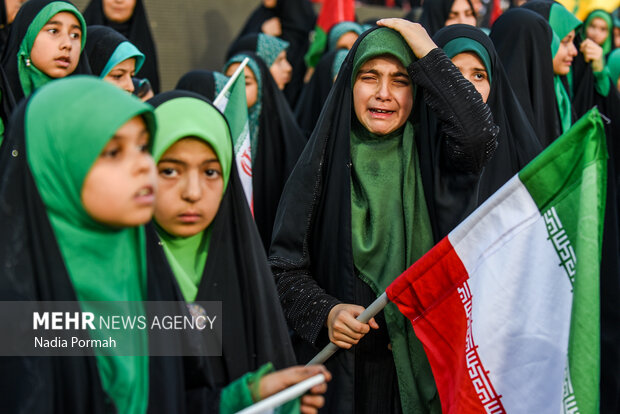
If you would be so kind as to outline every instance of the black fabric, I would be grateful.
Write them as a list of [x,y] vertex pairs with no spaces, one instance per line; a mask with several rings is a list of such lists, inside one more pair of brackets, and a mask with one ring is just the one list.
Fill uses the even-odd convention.
[[297,124],[294,116],[282,92],[278,88],[267,67],[260,57],[250,52],[243,53],[252,58],[260,68],[260,77],[262,81],[262,107],[259,119],[259,132],[256,156],[252,161],[252,170],[254,218],[266,251],[269,249],[274,222],[278,205],[283,188],[307,141]]
[[[222,357],[208,357],[209,368],[216,386],[223,387],[248,372],[256,370],[266,363],[271,361],[278,370],[296,363],[285,319],[280,306],[273,276],[260,238],[250,212],[236,168],[236,163],[232,162],[229,182],[216,216],[211,224],[211,237],[207,259],[196,297],[196,301],[221,301],[224,315]],[[148,101],[156,106],[178,97],[195,97],[194,93],[177,90],[161,94],[156,102]],[[156,253],[165,260],[165,253],[159,243],[155,242],[159,247]]]
[[480,180],[478,204],[483,202],[525,166],[530,161],[542,151],[542,146],[512,89],[501,62],[492,42],[486,34],[476,27],[460,24],[444,27],[432,38],[439,47],[443,47],[451,40],[462,37],[472,39],[484,46],[490,58],[492,78],[490,93],[486,103],[493,114],[493,119],[499,127],[498,146],[492,158],[486,166]]
[[238,37],[239,38],[251,33],[259,33],[264,22],[273,17],[279,17],[282,29],[281,39],[288,41],[290,45],[287,51],[287,59],[293,67],[293,72],[291,80],[284,89],[284,93],[291,107],[295,106],[303,85],[303,80],[306,70],[304,58],[309,46],[309,34],[314,29],[316,18],[312,5],[309,0],[278,0],[276,6],[271,10],[261,5],[251,14]]
[[250,52],[257,53],[259,33],[252,33],[240,37],[235,40],[229,47],[226,54],[226,59],[228,60],[233,56],[242,52]]
[[213,73],[213,71],[199,69],[191,71],[183,75],[179,80],[175,88],[175,89],[195,92],[203,96],[212,101],[216,98],[216,85]]
[[[422,7],[422,14],[420,18],[420,24],[426,29],[430,36],[432,36],[438,31],[445,26],[445,23],[449,16],[454,2],[454,0],[428,0],[423,2]],[[475,13],[471,0],[467,0],[472,11]],[[414,17],[411,15],[410,19]]]
[[304,87],[296,106],[295,111],[295,115],[299,126],[307,138],[310,136],[315,126],[325,102],[330,92],[333,85],[332,66],[338,50],[334,50],[323,55],[316,66],[311,79]]
[[7,16],[6,5],[5,1],[2,1],[0,5],[0,56],[7,42],[11,25],[8,22]]
[[159,93],[160,89],[160,80],[158,66],[158,60],[156,47],[152,35],[145,8],[142,0],[136,0],[135,8],[132,16],[127,22],[119,24],[109,21],[104,14],[102,4],[102,0],[92,0],[85,9],[83,14],[85,20],[88,25],[102,25],[109,26],[121,33],[145,55],[145,60],[140,72],[140,77],[148,79],[155,94]]
[[514,91],[537,136],[545,148],[562,133],[557,102],[554,86],[554,76],[551,51],[552,30],[547,21],[535,12],[521,8],[509,9],[497,19],[492,28],[490,35]]
[[[21,6],[12,25],[8,41],[2,57],[1,63],[5,72],[8,84],[10,86],[12,95],[17,103],[25,96],[20,82],[17,61],[17,55],[22,42],[30,25],[38,13],[47,5],[55,1],[60,1],[65,3],[74,4],[69,1],[59,0],[29,0]],[[78,64],[72,75],[81,74],[91,74],[90,67],[85,53],[82,51]],[[4,101],[4,93],[2,98]]]
[[[331,308],[340,302],[356,303],[356,279],[352,253],[350,176],[351,170],[350,141],[350,125],[353,114],[351,75],[356,48],[368,32],[361,35],[345,60],[330,96],[314,130],[284,190],[276,219],[270,257],[283,309],[290,326],[297,332],[294,342],[298,360],[303,363],[313,357],[329,340],[324,323]],[[423,183],[435,241],[445,236],[447,215],[437,211],[436,204],[442,190],[436,180],[457,181],[463,175],[477,177],[494,150],[496,130],[490,112],[470,82],[465,79],[440,49],[435,49],[408,68],[411,77],[418,86],[416,99],[410,120],[414,126]],[[325,412],[354,413],[362,402],[355,400],[355,347],[349,350],[341,350],[325,364],[334,376],[326,395]],[[461,219],[460,205],[475,205],[475,192],[464,188],[453,194],[452,219],[458,223]],[[432,110],[426,107],[425,102],[432,106]],[[364,397],[372,400],[373,394]]]
[[[11,123],[11,127],[0,153],[0,230],[7,236],[0,245],[0,265],[3,269],[0,281],[0,301],[78,301],[64,263],[43,203],[38,192],[27,161],[24,127],[26,100],[16,110]],[[81,357],[0,357],[0,406],[4,412],[45,413],[113,413],[115,409],[112,401],[103,390],[94,355]],[[209,382],[205,362],[171,357],[151,357],[149,361],[149,413],[185,412],[185,386],[190,383],[211,394],[211,400],[217,401],[218,392],[204,388]],[[166,267],[153,266],[148,269],[147,300],[180,301],[180,292]],[[185,379],[190,372],[192,376],[191,381]]]
[[93,25],[87,27],[87,38],[85,49],[93,75],[100,76],[115,50],[122,43],[129,40],[127,38],[115,30],[109,27],[100,25]]

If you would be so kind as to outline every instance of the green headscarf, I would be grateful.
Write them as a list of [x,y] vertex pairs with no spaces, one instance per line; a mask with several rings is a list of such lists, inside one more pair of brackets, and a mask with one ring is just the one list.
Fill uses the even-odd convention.
[[601,18],[607,23],[608,29],[608,34],[602,46],[603,50],[603,54],[606,55],[612,50],[613,30],[613,24],[612,19],[610,14],[603,10],[595,10],[587,17],[583,25],[583,38],[586,39],[586,31],[593,19],[597,18]]
[[[82,303],[82,309],[97,314],[112,312],[117,315],[137,315],[143,313],[141,302],[146,296],[146,274],[145,241],[143,228],[114,228],[95,221],[85,210],[81,200],[82,186],[88,173],[104,147],[119,128],[135,116],[143,116],[151,133],[155,128],[151,107],[115,86],[93,77],[77,76],[52,82],[37,91],[28,104],[25,117],[26,146],[28,161],[35,182],[44,204],[77,297]],[[96,360],[103,387],[115,403],[119,413],[145,413],[148,403],[148,352],[147,335],[132,336],[130,356],[120,356],[115,348],[95,348]],[[92,338],[101,339],[109,337],[111,333],[100,329],[89,332]],[[114,301],[113,308],[104,305],[106,301]]]
[[252,57],[242,53],[240,53],[230,58],[224,65],[223,72],[225,72],[232,63],[241,63],[247,56],[249,59],[247,66],[251,69],[255,76],[257,84],[257,99],[255,104],[248,108],[248,120],[250,132],[251,154],[253,160],[256,159],[256,154],[258,146],[260,123],[260,117],[262,109],[262,100],[263,94],[262,81],[260,67]]
[[106,64],[99,77],[104,78],[115,66],[124,61],[131,58],[135,58],[135,73],[137,74],[143,65],[145,58],[144,54],[141,53],[138,48],[128,41],[126,41],[119,44],[116,48]]
[[460,53],[469,52],[475,53],[482,61],[489,77],[489,83],[491,83],[492,79],[491,61],[488,52],[484,46],[471,38],[464,37],[456,38],[448,42],[443,48],[443,49],[450,60]]
[[[360,277],[378,296],[398,276],[433,246],[432,231],[423,189],[413,128],[409,122],[395,132],[382,136],[371,134],[357,120],[353,120],[351,130],[351,219],[353,260]],[[393,304],[389,304],[384,310],[398,377],[403,412],[426,412],[431,405],[436,412],[440,411],[436,388],[429,364],[420,341],[416,338],[409,321],[400,314]],[[413,61],[414,56],[410,48],[398,33],[390,29],[381,28],[369,33],[359,44],[353,63],[352,82],[362,64],[373,57],[390,54],[396,57],[406,67]]]
[[553,3],[550,9],[549,16],[549,23],[552,29],[557,35],[561,42],[572,30],[575,30],[583,24],[580,20],[560,3]]
[[61,12],[69,12],[75,15],[79,22],[82,30],[81,45],[81,50],[83,50],[86,40],[86,24],[83,17],[77,8],[70,3],[62,2],[52,2],[45,6],[36,16],[29,26],[18,51],[17,62],[20,82],[25,96],[29,95],[35,90],[52,80],[52,78],[47,75],[33,65],[30,58],[30,54],[35,40],[41,30],[53,16]]
[[[155,136],[153,147],[153,155],[156,162],[160,160],[163,154],[176,142],[186,137],[195,137],[201,139],[213,149],[221,165],[225,190],[229,181],[232,161],[232,144],[229,127],[222,114],[212,106],[201,100],[189,97],[178,97],[163,103],[155,109],[155,113],[159,127]],[[210,227],[205,231],[189,237],[176,237],[168,233],[159,226],[158,231],[164,247],[164,251],[186,301],[191,302],[195,300],[206,262],[210,240]]]
[[361,25],[355,22],[343,21],[333,26],[329,31],[327,41],[327,51],[335,50],[338,40],[346,33],[351,32],[355,33],[359,36],[363,31]]
[[610,77],[614,86],[617,87],[618,80],[620,76],[620,49],[615,49],[609,56],[607,66]]
[[256,54],[262,58],[268,67],[271,67],[280,53],[285,50],[290,46],[289,42],[283,40],[276,37],[260,33],[258,36]]

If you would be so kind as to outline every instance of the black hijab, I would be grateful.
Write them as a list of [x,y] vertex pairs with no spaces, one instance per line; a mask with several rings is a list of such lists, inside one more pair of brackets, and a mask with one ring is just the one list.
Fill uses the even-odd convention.
[[224,75],[218,72],[200,69],[191,71],[183,75],[179,80],[175,88],[177,90],[182,90],[194,92],[205,97],[211,101],[215,99],[219,90],[218,86],[218,82],[229,79]]
[[[196,297],[196,301],[221,301],[223,314],[226,321],[223,325],[222,357],[209,357],[208,362],[216,386],[224,386],[248,372],[257,369],[270,360],[278,370],[296,364],[286,323],[279,303],[274,281],[259,234],[253,221],[236,169],[236,164],[232,161],[229,181],[216,216],[210,226],[211,233],[207,259]],[[157,107],[177,98],[192,98],[211,103],[202,96],[192,92],[176,90],[159,94],[148,102]],[[160,259],[166,257],[157,235],[153,231],[149,237],[149,243]]]
[[[0,197],[3,201],[0,207],[0,230],[9,237],[0,244],[0,265],[3,269],[0,281],[0,301],[66,301],[77,302],[77,295],[67,269],[47,213],[28,162],[25,127],[25,120],[31,97],[19,105],[13,114],[6,140],[0,150]],[[112,401],[103,389],[94,354],[89,356],[56,357],[50,356],[0,357],[0,385],[4,391],[0,395],[0,405],[5,412],[68,413],[109,413],[115,410]],[[209,401],[217,407],[218,394],[205,387],[210,384],[209,375],[203,358],[149,357],[149,392],[148,413],[186,412],[186,388],[198,387],[206,397],[203,401]],[[147,271],[146,296],[149,301],[182,301],[178,287],[166,266],[150,266]]]
[[293,68],[292,79],[283,91],[290,105],[294,107],[303,86],[303,80],[306,69],[304,58],[309,46],[309,34],[314,29],[316,18],[312,5],[309,0],[278,0],[276,6],[270,9],[261,5],[251,14],[238,37],[240,38],[248,34],[261,32],[261,26],[267,20],[274,17],[278,17],[281,23],[282,30],[281,39],[287,41],[290,45],[287,51],[287,58]]
[[[454,2],[454,0],[425,0],[422,5],[422,14],[420,18],[420,24],[426,29],[430,36],[434,36],[435,33],[445,26],[445,23],[449,16]],[[475,16],[475,10],[471,1],[472,0],[467,0],[468,3]]]
[[160,83],[157,53],[144,5],[142,0],[136,0],[136,4],[132,16],[127,22],[121,23],[116,23],[108,20],[104,14],[102,0],[92,0],[85,9],[83,15],[88,25],[103,25],[111,27],[123,35],[145,55],[145,59],[144,64],[140,72],[140,77],[148,79],[156,95],[160,90]]
[[335,59],[340,55],[348,52],[342,49],[338,49],[325,53],[318,62],[313,75],[309,82],[305,85],[301,94],[295,110],[295,115],[300,128],[304,133],[306,137],[310,136],[315,126],[325,102],[332,88],[334,81],[334,76],[333,72]]
[[2,4],[0,4],[0,56],[7,42],[11,25],[8,22],[7,16],[6,5],[5,1],[2,1]]
[[553,78],[554,76],[551,51],[553,32],[547,21],[535,12],[521,8],[509,10],[497,19],[492,28],[490,37],[502,62],[509,80],[520,104],[544,147],[548,146],[552,142],[561,134],[561,128]]
[[[353,259],[352,234],[352,206],[351,197],[352,183],[351,130],[354,117],[352,83],[354,60],[360,43],[371,33],[382,28],[369,30],[360,36],[346,58],[313,132],[284,190],[278,210],[270,253],[270,261],[276,275],[281,301],[290,324],[294,326],[297,332],[296,351],[300,361],[309,360],[327,340],[326,329],[321,325],[332,306],[338,303],[356,303],[361,279],[357,276]],[[452,146],[449,139],[443,139],[444,128],[451,129],[447,124],[440,124],[434,112],[426,106],[427,98],[438,105],[433,108],[444,108],[450,105],[444,101],[439,103],[426,95],[428,91],[418,85],[410,118],[419,159],[419,168],[434,241],[438,241],[456,224],[465,217],[463,211],[474,207],[476,197],[475,188],[460,186],[462,182],[476,186],[479,170],[468,174],[458,160],[451,158]],[[328,361],[327,366],[334,374],[334,380],[327,393],[337,392],[337,396],[327,396],[330,405],[327,409],[337,413],[355,411],[354,395],[357,390],[355,368],[357,350],[341,350]],[[472,147],[460,147],[458,151],[479,154],[487,139],[478,134]],[[430,399],[423,401],[426,411],[433,405],[430,389],[411,391]],[[438,62],[446,58],[440,50],[434,49],[424,62]],[[410,74],[416,69],[428,74],[431,68],[418,66],[421,62],[415,62],[407,68]],[[460,74],[450,62],[446,62],[450,67],[441,66],[441,73]],[[420,365],[417,369],[422,373],[426,367]],[[438,203],[447,208],[441,212]],[[483,121],[478,119],[475,123],[480,126]],[[418,79],[425,81],[427,74]],[[483,156],[478,159],[484,165]],[[381,384],[384,388],[391,385]]]
[[[75,6],[70,1],[60,0],[29,0],[21,6],[12,25],[7,44],[2,57],[2,64],[15,101],[18,102],[24,97],[24,91],[20,79],[18,61],[18,53],[28,30],[30,25],[41,10],[49,4],[57,1]],[[82,50],[77,67],[71,75],[84,74],[90,74],[91,72],[86,55]],[[86,32],[86,27],[82,27],[83,37]]]
[[488,36],[478,28],[468,25],[458,24],[442,28],[433,38],[436,44],[443,48],[451,41],[458,38],[465,38],[473,40],[484,47],[490,59],[490,67],[486,69],[491,72],[490,93],[486,103],[490,107],[495,123],[499,126],[498,145],[494,155],[486,166],[480,181],[478,204],[482,203],[537,155],[542,151],[542,147],[512,89],[496,50]]
[[[107,26],[95,25],[93,26],[88,26],[88,35],[85,49],[89,62],[93,74],[102,78],[107,74],[103,73],[112,57],[113,57],[118,46],[125,42],[129,42],[127,38],[115,30]],[[132,57],[136,60],[135,65],[136,72],[139,72],[145,57],[132,45],[126,45],[132,48],[120,56],[114,57],[119,59],[117,64],[128,58]],[[107,73],[113,68],[108,68]]]
[[260,57],[250,52],[245,52],[240,56],[248,56],[259,69],[260,73],[255,75],[260,79],[261,112],[259,118],[259,129],[256,155],[252,162],[252,173],[254,212],[254,218],[264,246],[267,251],[271,243],[272,231],[278,205],[283,188],[305,145],[306,139],[297,124],[294,116],[284,96],[275,83],[267,67]]

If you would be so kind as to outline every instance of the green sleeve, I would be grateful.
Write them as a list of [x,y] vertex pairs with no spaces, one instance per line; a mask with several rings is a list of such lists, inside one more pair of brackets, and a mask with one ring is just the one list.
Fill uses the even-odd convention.
[[[259,389],[259,384],[262,377],[274,371],[272,363],[267,363],[254,372],[248,373],[230,384],[222,390],[220,400],[220,414],[230,414],[235,413],[251,405],[260,400]],[[274,412],[280,414],[291,414],[300,412],[300,399],[297,398],[277,408]]]
[[597,72],[593,72],[595,80],[595,89],[601,96],[606,97],[608,96],[610,89],[610,77],[607,66],[603,71]]

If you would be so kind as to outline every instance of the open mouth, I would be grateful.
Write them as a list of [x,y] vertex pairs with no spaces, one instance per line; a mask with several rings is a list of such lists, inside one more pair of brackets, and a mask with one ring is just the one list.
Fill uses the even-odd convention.
[[154,201],[154,190],[152,186],[147,186],[143,187],[136,193],[134,197],[139,203],[148,204],[152,204]]
[[70,63],[71,62],[69,57],[59,57],[55,59],[55,63],[56,62],[58,66],[65,68],[69,67]]
[[386,118],[390,116],[395,113],[395,111],[384,109],[374,108],[370,108],[369,111],[370,112],[372,117],[377,118]]

